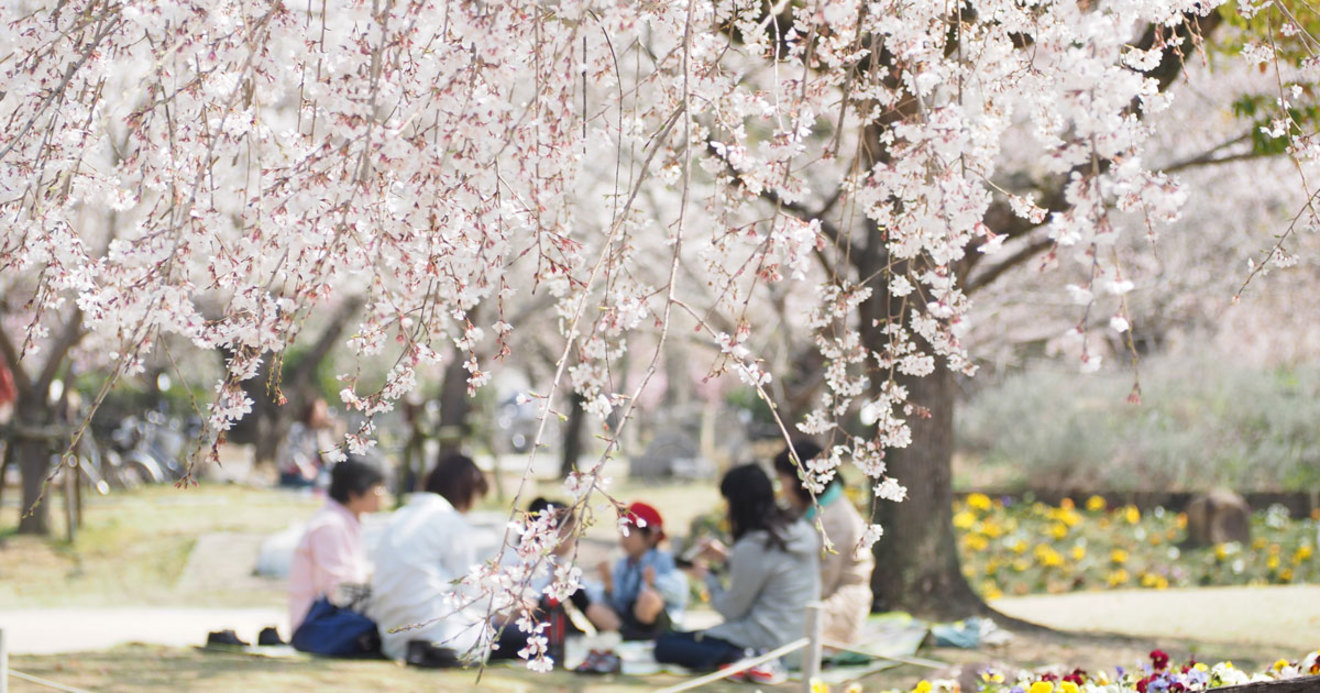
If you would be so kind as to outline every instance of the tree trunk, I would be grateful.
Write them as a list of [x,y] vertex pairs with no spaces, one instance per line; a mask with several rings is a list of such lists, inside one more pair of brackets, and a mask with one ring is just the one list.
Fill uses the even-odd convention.
[[12,459],[17,464],[21,474],[22,500],[18,530],[19,534],[49,535],[51,531],[49,504],[49,498],[42,498],[43,485],[50,472],[50,459],[53,445],[46,432],[54,421],[54,410],[44,401],[36,401],[20,392],[19,400],[15,403],[14,431],[9,443],[13,448]]
[[576,469],[577,463],[583,451],[583,431],[585,419],[584,398],[579,394],[575,392],[571,395],[571,408],[564,429],[560,477],[565,478]]
[[907,488],[907,499],[900,503],[878,500],[874,520],[884,527],[884,536],[875,546],[876,568],[871,579],[877,602],[887,608],[900,607],[916,614],[946,620],[962,618],[985,610],[985,605],[967,583],[961,571],[951,519],[952,500],[951,469],[955,384],[949,371],[942,366],[925,378],[905,378],[901,383],[909,389],[911,402],[926,409],[927,414],[909,416],[913,442],[906,448],[889,450],[886,458],[888,472]]
[[[908,489],[904,502],[876,500],[873,520],[884,528],[884,536],[873,547],[877,565],[871,578],[876,604],[886,609],[900,608],[925,617],[951,621],[989,610],[968,584],[961,571],[952,524],[952,464],[956,386],[951,372],[938,359],[935,371],[925,377],[895,376],[917,410],[906,418],[912,438],[908,447],[886,451],[887,473]],[[882,332],[891,323],[910,325],[909,298],[888,295],[890,274],[908,274],[913,268],[906,262],[890,264],[879,227],[868,223],[868,245],[855,259],[860,276],[872,277],[873,296],[859,306],[859,326],[862,342],[872,353],[883,353],[890,337]],[[872,395],[878,395],[888,373],[874,373],[870,385]]]
[[440,458],[462,452],[464,443],[470,434],[468,418],[471,408],[471,400],[467,390],[468,371],[464,368],[465,358],[463,352],[455,350],[454,356],[446,368],[440,398],[440,418],[437,433]]

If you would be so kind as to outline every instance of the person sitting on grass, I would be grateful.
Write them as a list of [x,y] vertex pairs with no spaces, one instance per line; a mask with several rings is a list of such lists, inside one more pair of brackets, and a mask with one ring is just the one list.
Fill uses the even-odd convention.
[[291,630],[297,631],[317,597],[334,598],[340,584],[365,584],[369,577],[370,571],[362,536],[361,515],[378,511],[384,488],[384,477],[381,471],[371,464],[358,458],[351,457],[333,466],[330,473],[330,484],[325,504],[310,521],[295,550],[289,569],[289,614]]
[[423,667],[462,666],[462,657],[478,644],[485,627],[485,615],[477,604],[453,608],[447,598],[456,588],[454,583],[479,561],[474,538],[477,534],[464,517],[490,488],[483,474],[471,458],[454,453],[439,460],[427,477],[424,492],[413,494],[405,505],[394,514],[372,556],[375,566],[370,611],[380,626],[384,655]]
[[[658,638],[654,653],[658,662],[676,664],[695,670],[713,670],[744,658],[780,647],[805,634],[806,605],[820,597],[819,541],[810,525],[776,505],[773,485],[766,473],[755,463],[732,468],[722,479],[719,490],[727,503],[727,514],[734,542],[731,550],[716,540],[707,541],[692,568],[695,577],[706,580],[711,605],[725,618],[723,623],[703,631],[670,633]],[[767,684],[780,682],[787,676],[778,660],[771,660],[740,677]],[[728,570],[727,584],[707,567],[708,562],[722,563]]]
[[[857,638],[870,611],[873,599],[870,582],[875,563],[872,554],[865,549],[857,550],[867,524],[845,495],[843,480],[837,473],[821,493],[814,497],[801,480],[798,465],[786,447],[775,459],[774,463],[784,498],[791,509],[813,525],[818,521],[833,549],[821,556],[821,598],[823,602],[823,635],[826,640],[848,645]],[[806,438],[792,441],[792,450],[803,465],[823,453],[821,447]]]
[[611,569],[607,561],[599,565],[602,584],[591,592],[586,614],[593,625],[601,631],[618,631],[623,640],[651,640],[669,631],[680,622],[688,597],[687,577],[678,569],[672,555],[658,547],[665,538],[662,516],[653,506],[640,502],[633,502],[624,513],[619,542],[624,554]]

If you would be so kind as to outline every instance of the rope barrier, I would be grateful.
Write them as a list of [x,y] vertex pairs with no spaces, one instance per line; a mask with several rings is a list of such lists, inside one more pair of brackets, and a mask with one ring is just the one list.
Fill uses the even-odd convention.
[[10,669],[8,673],[15,678],[39,685],[68,693],[92,693],[88,690],[68,686],[26,674]]
[[656,693],[678,693],[698,688],[705,685],[745,671],[757,665],[807,647],[812,643],[808,637],[802,637],[785,645],[758,656],[737,661],[727,667],[674,686],[662,689]]

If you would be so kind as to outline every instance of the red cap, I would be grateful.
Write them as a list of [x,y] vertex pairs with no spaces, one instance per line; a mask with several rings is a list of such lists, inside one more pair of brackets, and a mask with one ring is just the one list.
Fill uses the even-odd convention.
[[659,539],[664,539],[663,522],[660,512],[652,506],[641,502],[635,502],[629,505],[624,516],[625,521],[637,526],[643,526],[654,529],[658,534]]

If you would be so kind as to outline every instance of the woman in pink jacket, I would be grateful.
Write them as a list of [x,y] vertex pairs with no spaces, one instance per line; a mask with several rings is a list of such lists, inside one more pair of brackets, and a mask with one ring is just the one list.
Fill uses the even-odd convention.
[[376,467],[366,462],[351,458],[334,465],[331,471],[328,497],[324,506],[310,521],[294,553],[289,572],[289,610],[291,631],[296,632],[303,622],[314,601],[321,596],[333,599],[340,584],[365,584],[371,575],[362,535],[361,514],[378,511],[384,490],[384,477]]

